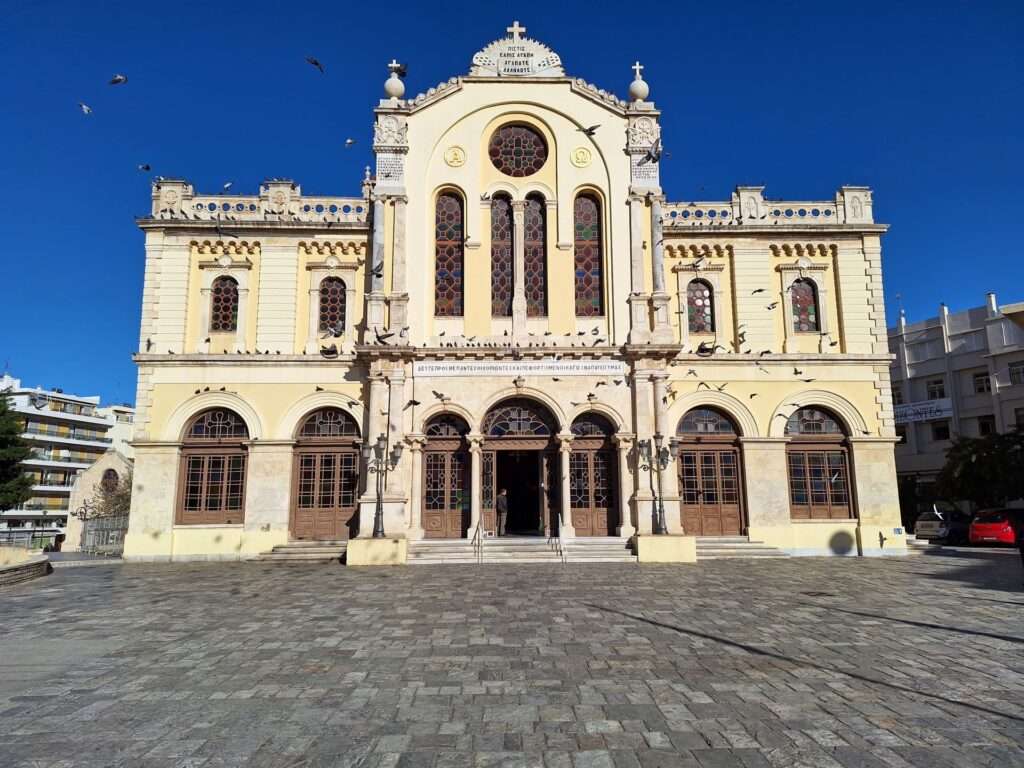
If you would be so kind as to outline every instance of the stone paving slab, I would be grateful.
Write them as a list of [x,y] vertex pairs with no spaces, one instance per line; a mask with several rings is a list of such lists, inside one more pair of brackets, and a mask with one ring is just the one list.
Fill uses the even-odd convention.
[[131,564],[60,570],[41,580],[0,590],[0,765],[4,768],[130,767],[405,768],[790,768],[867,768],[1024,766],[1024,593],[1019,561],[1008,552],[939,552],[909,558],[716,561],[694,566],[640,566],[625,564],[442,566],[427,568],[359,569],[326,564],[280,566],[265,563]]

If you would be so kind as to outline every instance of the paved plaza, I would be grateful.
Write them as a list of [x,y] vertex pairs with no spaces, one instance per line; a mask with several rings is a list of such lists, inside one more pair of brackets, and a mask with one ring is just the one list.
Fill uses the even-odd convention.
[[707,562],[698,566],[576,565],[447,566],[366,570],[322,565],[225,564],[119,565],[59,569],[45,579],[0,590],[0,766],[155,766],[305,768],[491,768],[521,766],[579,768],[812,766],[818,768],[889,766],[1024,766],[1024,602],[1019,561],[1012,552],[948,552],[889,559],[807,559]]

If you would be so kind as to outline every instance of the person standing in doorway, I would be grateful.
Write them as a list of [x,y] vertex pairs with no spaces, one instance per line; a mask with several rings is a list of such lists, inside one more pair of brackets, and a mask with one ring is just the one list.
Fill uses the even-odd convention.
[[497,536],[504,536],[508,511],[508,503],[507,490],[503,487],[498,494],[496,503],[497,521]]

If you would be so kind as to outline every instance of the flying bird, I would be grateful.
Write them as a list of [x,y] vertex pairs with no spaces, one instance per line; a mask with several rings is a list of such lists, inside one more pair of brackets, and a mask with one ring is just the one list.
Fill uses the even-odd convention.
[[145,163],[137,165],[138,170],[143,172],[147,172],[151,170],[151,166],[148,164]]
[[758,396],[758,393],[754,392],[756,393],[751,393],[748,397],[748,399],[752,399]]
[[767,289],[761,288],[760,288],[753,290],[750,295],[755,295],[761,293],[762,293]]
[[589,137],[593,137],[596,132],[601,126],[597,124],[587,127],[577,127],[577,131],[582,132]]
[[696,370],[691,368],[687,370],[686,376],[692,376],[697,377],[698,375]]
[[432,393],[435,398],[443,402],[451,399],[443,393],[436,390],[432,390]]
[[320,351],[321,355],[326,357],[335,356],[339,353],[338,352],[336,344],[332,344],[329,346],[321,346]]
[[146,342],[146,350],[148,353],[151,349],[153,345],[152,339],[147,337]]
[[381,261],[374,265],[371,271],[371,275],[378,278],[383,277],[384,263]]
[[793,375],[796,376],[801,376],[803,373],[803,371],[795,367],[794,367],[793,371]]
[[662,155],[661,138],[656,138],[648,150],[643,158],[639,161],[638,165],[642,165],[649,162],[657,164],[660,160]]
[[321,74],[325,74],[325,69],[323,65],[319,60],[312,56],[307,56],[305,60],[309,64],[317,69]]
[[778,307],[779,303],[780,302],[774,302],[766,306],[766,309],[771,310],[773,310]]
[[417,406],[421,404],[420,401],[414,399],[410,399],[403,408],[403,411],[411,407]]
[[78,106],[79,106],[83,114],[88,115],[92,114],[93,109],[83,102],[78,102]]
[[325,391],[324,388],[320,387],[321,386],[316,386],[315,389],[316,392],[321,392]]
[[125,75],[118,73],[113,76],[109,82],[109,85],[118,85],[126,83],[128,79]]
[[345,148],[351,148],[356,142],[356,140],[352,138],[346,138],[344,144]]
[[375,336],[377,343],[386,344],[388,339],[394,336],[396,332],[388,332],[382,334],[379,329],[374,329]]
[[226,192],[232,188],[233,184],[232,180],[227,182],[226,182],[222,185],[222,189],[225,193]]

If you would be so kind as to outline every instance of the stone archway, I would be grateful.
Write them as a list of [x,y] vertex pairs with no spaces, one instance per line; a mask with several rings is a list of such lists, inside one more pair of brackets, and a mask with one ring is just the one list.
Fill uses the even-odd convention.
[[558,421],[552,412],[542,403],[531,398],[513,397],[494,404],[482,420],[481,483],[481,516],[485,531],[500,532],[497,513],[498,495],[503,487],[507,493],[508,514],[505,533],[525,535],[551,535],[557,531],[560,509],[562,478],[558,453]]

